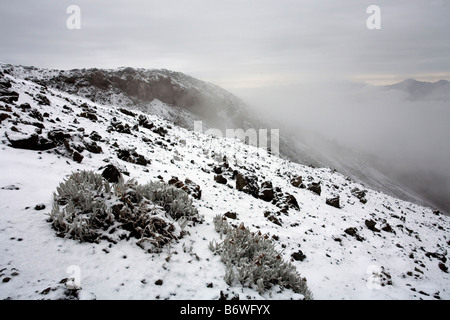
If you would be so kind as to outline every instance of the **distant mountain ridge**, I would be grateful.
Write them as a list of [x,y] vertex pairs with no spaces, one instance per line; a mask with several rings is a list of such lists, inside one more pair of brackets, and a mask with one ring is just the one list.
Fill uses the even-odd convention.
[[410,78],[398,83],[384,86],[385,89],[390,90],[400,90],[409,94],[412,99],[421,99],[430,98],[440,100],[448,100],[450,97],[450,82],[446,80],[441,80],[434,82],[428,82],[415,80]]

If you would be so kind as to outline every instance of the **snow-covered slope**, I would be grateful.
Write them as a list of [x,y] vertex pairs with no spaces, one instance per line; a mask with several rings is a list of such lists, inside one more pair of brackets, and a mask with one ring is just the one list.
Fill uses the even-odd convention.
[[[194,129],[194,121],[202,121],[202,129],[205,131],[210,128],[222,130],[224,136],[226,129],[259,129],[280,128],[279,149],[281,156],[298,163],[317,166],[326,166],[334,168],[355,180],[360,181],[374,189],[402,199],[424,205],[431,205],[436,208],[442,207],[426,197],[424,192],[410,191],[411,183],[407,182],[400,183],[384,170],[376,167],[367,155],[360,154],[317,135],[298,134],[303,129],[297,126],[290,131],[285,124],[252,109],[236,96],[213,84],[205,82],[182,73],[163,69],[137,69],[133,68],[53,70],[24,66],[4,65],[2,67],[17,78],[29,80],[47,87],[73,94],[99,103],[156,115],[186,129]],[[271,135],[267,145],[271,144]],[[277,108],[275,103],[273,108]]]
[[[0,106],[0,299],[55,299],[59,298],[104,299],[216,299],[222,297],[246,299],[300,299],[303,295],[275,286],[261,295],[254,288],[244,287],[235,280],[230,286],[224,280],[226,267],[221,260],[208,246],[212,240],[220,242],[220,235],[214,230],[213,217],[230,212],[236,213],[236,219],[227,219],[235,225],[243,224],[253,231],[268,234],[283,259],[292,263],[307,283],[315,299],[450,299],[450,277],[448,271],[450,218],[423,206],[400,200],[367,188],[328,168],[312,168],[272,156],[264,151],[231,139],[215,138],[180,127],[158,116],[93,102],[85,98],[54,89],[2,72]],[[107,164],[112,164],[124,173],[125,178],[134,178],[140,183],[177,178],[181,181],[189,179],[202,188],[201,198],[192,201],[204,219],[204,223],[188,226],[184,237],[165,246],[160,253],[148,253],[131,241],[87,243],[59,237],[48,221],[56,187],[73,172],[89,169],[101,174]],[[256,176],[252,186],[260,190],[254,195],[242,191],[236,172],[245,177]],[[81,287],[74,296],[67,296],[66,279],[76,274]],[[320,183],[321,191],[319,196],[314,183]]]

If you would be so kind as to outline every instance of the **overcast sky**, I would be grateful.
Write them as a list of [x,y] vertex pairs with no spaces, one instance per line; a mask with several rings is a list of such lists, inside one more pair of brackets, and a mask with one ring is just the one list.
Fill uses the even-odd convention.
[[[436,0],[369,0],[312,0],[308,1],[294,0],[159,0],[155,1],[79,0],[20,0],[0,2],[0,62],[63,69],[90,67],[111,68],[126,66],[149,68],[164,68],[183,72],[203,80],[212,82],[230,90],[251,87],[275,86],[321,80],[348,80],[380,84],[397,82],[407,78],[432,81],[450,78],[450,1]],[[66,25],[67,7],[75,3],[81,10],[81,30],[69,30]],[[368,5],[377,4],[381,10],[381,30],[369,30],[366,25]]]

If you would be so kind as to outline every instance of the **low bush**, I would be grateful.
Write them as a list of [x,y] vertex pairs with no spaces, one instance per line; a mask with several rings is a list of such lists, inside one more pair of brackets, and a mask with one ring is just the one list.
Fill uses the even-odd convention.
[[215,242],[210,242],[210,249],[219,254],[226,266],[225,280],[229,286],[236,280],[240,282],[243,286],[254,287],[261,294],[268,289],[275,285],[292,290],[303,295],[305,299],[312,299],[312,292],[307,288],[306,279],[301,277],[294,266],[289,262],[282,261],[281,253],[276,251],[273,244],[267,235],[262,235],[260,232],[254,233],[242,224],[239,226],[233,227],[228,224],[225,217],[218,215],[214,219],[214,224],[216,229],[221,235],[225,235],[225,239],[219,244]]
[[194,223],[203,221],[188,195],[183,191],[162,182],[150,182],[144,185],[140,185],[133,179],[126,181],[120,176],[117,183],[110,183],[99,174],[89,171],[74,172],[68,179],[60,183],[53,195],[53,205],[49,220],[59,236],[90,242],[107,239],[113,242],[121,239],[134,237],[138,239],[137,244],[149,251],[154,251],[173,240],[183,236],[183,229],[190,222]]

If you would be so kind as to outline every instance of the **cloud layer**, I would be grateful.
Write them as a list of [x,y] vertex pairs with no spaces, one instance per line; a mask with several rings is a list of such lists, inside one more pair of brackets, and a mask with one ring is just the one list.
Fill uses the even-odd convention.
[[0,27],[5,31],[1,35],[2,48],[0,58],[4,62],[54,68],[111,67],[126,66],[174,69],[223,86],[228,89],[246,87],[273,86],[324,79],[356,79],[360,81],[395,81],[414,76],[450,78],[450,20],[450,4],[439,0],[378,1],[377,5],[381,8],[381,30],[368,30],[366,26],[367,15],[366,10],[372,1],[351,0],[343,2],[334,1],[250,0],[209,1],[205,0],[173,1],[77,1],[81,11],[81,30],[68,30],[66,25],[68,1],[40,1],[24,0],[0,4]]

